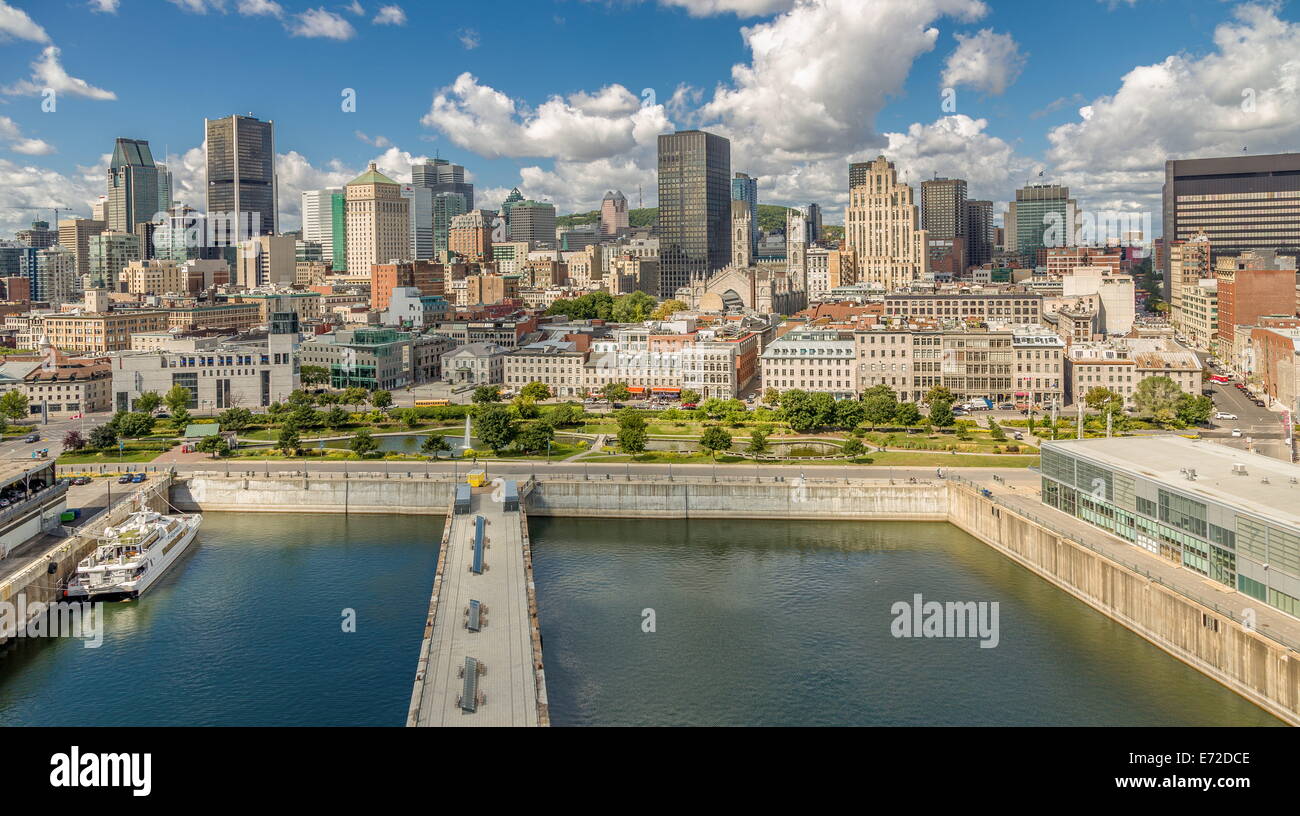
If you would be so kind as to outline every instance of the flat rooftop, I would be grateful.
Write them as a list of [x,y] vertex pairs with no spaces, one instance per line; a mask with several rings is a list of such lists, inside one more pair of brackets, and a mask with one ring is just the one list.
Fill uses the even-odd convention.
[[[1173,435],[1045,442],[1042,447],[1084,456],[1094,461],[1165,483],[1182,494],[1195,495],[1300,528],[1300,466],[1255,453],[1251,453],[1206,440],[1193,440]],[[1233,473],[1233,467],[1239,464],[1245,466],[1245,475]],[[1183,470],[1195,470],[1196,480],[1189,480]]]
[[40,460],[25,459],[23,460],[0,460],[0,486],[6,485],[16,480],[24,478],[27,474],[49,469],[54,463],[53,459]]

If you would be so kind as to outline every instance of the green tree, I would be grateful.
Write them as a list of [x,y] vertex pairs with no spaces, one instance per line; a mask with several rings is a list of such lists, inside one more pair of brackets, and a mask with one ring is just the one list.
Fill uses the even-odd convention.
[[532,381],[523,386],[520,390],[520,396],[536,401],[542,401],[551,398],[552,394],[550,387],[546,383],[539,381]]
[[298,428],[289,422],[282,426],[277,434],[276,443],[277,448],[286,456],[290,456],[296,454],[299,450],[301,446],[301,440]]
[[177,385],[169,389],[163,399],[170,413],[176,413],[184,409],[188,409],[192,396],[190,390],[183,386]]
[[1124,401],[1122,396],[1116,392],[1103,386],[1096,386],[1089,389],[1085,396],[1085,403],[1088,409],[1101,413],[1104,417],[1108,414],[1118,414],[1122,412]]
[[535,400],[521,393],[512,400],[512,404],[519,418],[524,419],[532,419],[537,418],[540,414],[540,410],[537,406]]
[[1207,423],[1212,415],[1214,410],[1213,401],[1208,397],[1201,395],[1194,396],[1190,394],[1184,393],[1176,400],[1175,409],[1177,421],[1187,426],[1193,426]]
[[324,417],[322,413],[315,410],[310,404],[299,404],[289,411],[288,421],[300,428],[305,429],[321,427],[324,423]]
[[1138,383],[1132,398],[1135,407],[1141,414],[1154,417],[1165,412],[1174,417],[1178,398],[1183,393],[1175,381],[1166,376],[1151,376],[1145,378]]
[[520,449],[526,453],[535,454],[546,451],[549,445],[554,439],[555,435],[554,428],[549,424],[543,421],[531,423],[518,434],[517,443]]
[[218,422],[222,430],[227,431],[240,432],[251,426],[254,420],[254,415],[248,408],[234,407],[223,411],[218,417]]
[[11,420],[19,420],[29,415],[29,400],[26,394],[19,390],[14,389],[4,393],[0,398],[0,413]]
[[223,457],[229,453],[229,445],[225,438],[219,435],[213,435],[202,438],[196,445],[197,450],[202,452],[209,453],[212,458],[218,458]]
[[645,451],[647,443],[647,422],[641,413],[633,409],[625,409],[617,413],[618,430],[617,437],[620,449],[634,456]]
[[814,414],[814,427],[820,428],[834,425],[836,414],[836,401],[830,393],[824,392],[813,392],[810,396],[810,401]]
[[698,391],[691,389],[683,389],[679,395],[679,400],[681,404],[693,404],[698,405],[702,396]]
[[362,428],[357,430],[349,442],[349,449],[363,458],[378,450],[379,444],[371,432],[368,428]]
[[421,445],[421,451],[427,455],[436,458],[441,452],[450,451],[451,447],[443,435],[434,433],[425,438]]
[[549,408],[546,415],[547,421],[552,425],[558,427],[573,425],[582,421],[584,416],[583,408],[575,403],[563,403]]
[[386,390],[377,390],[370,395],[370,402],[376,409],[384,410],[392,405],[393,401],[391,392]]
[[630,392],[626,383],[608,383],[600,389],[601,395],[606,399],[612,401],[618,401],[625,400],[629,397]]
[[162,398],[154,391],[146,391],[136,398],[135,403],[134,410],[146,413],[152,413],[156,411],[162,403]]
[[729,432],[720,426],[714,425],[706,428],[701,435],[700,444],[703,449],[710,451],[712,457],[715,461],[717,452],[729,450],[732,446],[732,438]]
[[306,365],[300,366],[300,378],[301,382],[307,385],[317,385],[328,384],[330,380],[330,376],[328,368],[322,366]]
[[797,389],[789,389],[780,394],[780,409],[782,417],[796,433],[807,433],[817,426],[817,418],[816,409],[812,401],[812,395],[805,391]]
[[988,426],[990,434],[990,439],[993,441],[1001,442],[1006,440],[1006,434],[998,423],[991,417],[988,419]]
[[781,392],[774,388],[767,388],[763,394],[762,401],[766,405],[774,407],[779,406],[781,401]]
[[952,403],[956,400],[955,396],[948,387],[940,386],[934,386],[926,393],[924,401],[927,405],[933,406],[937,402],[946,402],[951,407]]
[[899,403],[892,420],[898,425],[909,427],[919,424],[921,420],[921,414],[919,409],[915,403],[909,402]]
[[952,412],[950,403],[942,400],[930,404],[929,419],[931,424],[936,427],[951,427],[954,423],[954,416]]
[[181,433],[191,423],[192,418],[188,410],[183,407],[171,415],[170,422],[177,433]]
[[334,429],[344,428],[350,421],[350,413],[340,405],[334,405],[328,411],[324,412],[324,420],[325,426]]
[[137,438],[148,435],[152,431],[155,419],[152,415],[138,412],[120,412],[114,417],[113,422],[116,431],[120,436],[128,438]]
[[473,391],[471,399],[474,404],[479,405],[483,405],[500,402],[502,400],[499,386],[485,385],[478,387]]
[[689,308],[688,304],[676,299],[669,299],[661,303],[651,312],[650,319],[657,320],[663,320],[668,319],[674,312],[685,310]]
[[118,437],[112,422],[95,427],[91,432],[89,439],[90,446],[97,449],[105,450],[117,447]]
[[869,396],[865,396],[863,402],[865,419],[867,423],[874,426],[895,422],[899,409],[899,405],[894,394],[891,389],[888,393],[873,393]]
[[837,402],[835,408],[835,425],[850,432],[863,422],[866,414],[864,403],[854,399],[848,399]]
[[842,452],[849,457],[856,457],[861,455],[864,451],[864,446],[860,439],[856,437],[849,437],[842,447]]
[[750,440],[747,446],[747,451],[752,454],[756,455],[766,453],[770,447],[767,441],[767,435],[763,428],[757,428],[751,431]]
[[403,424],[409,429],[414,430],[420,423],[422,418],[418,409],[414,408],[407,408],[399,411],[399,417]]
[[485,404],[480,406],[476,413],[477,436],[497,454],[509,446],[514,441],[517,431],[515,421],[509,409],[503,406],[492,404]]
[[635,291],[615,299],[612,306],[611,318],[614,322],[623,323],[638,323],[648,319],[657,306],[656,300],[645,292]]

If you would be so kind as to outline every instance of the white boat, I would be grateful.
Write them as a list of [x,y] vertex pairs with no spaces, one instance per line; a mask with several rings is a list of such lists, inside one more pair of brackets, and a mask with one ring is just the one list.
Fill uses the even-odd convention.
[[201,514],[166,516],[148,509],[132,513],[120,526],[105,528],[95,552],[80,562],[65,591],[65,596],[71,598],[101,598],[107,596],[137,597],[150,587],[191,544],[202,521]]

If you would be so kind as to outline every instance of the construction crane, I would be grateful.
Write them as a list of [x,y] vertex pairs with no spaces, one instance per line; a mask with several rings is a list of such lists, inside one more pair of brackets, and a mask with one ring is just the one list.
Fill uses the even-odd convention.
[[55,230],[57,230],[59,221],[58,216],[60,211],[71,212],[73,208],[61,205],[52,207],[46,206],[42,207],[30,206],[22,206],[10,207],[7,209],[18,210],[45,211],[52,211],[54,214],[54,219],[52,223]]

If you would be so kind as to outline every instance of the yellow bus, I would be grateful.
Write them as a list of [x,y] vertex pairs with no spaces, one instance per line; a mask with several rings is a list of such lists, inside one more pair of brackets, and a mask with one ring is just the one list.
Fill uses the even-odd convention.
[[450,404],[450,399],[417,399],[413,402],[415,407],[433,407],[446,406]]

